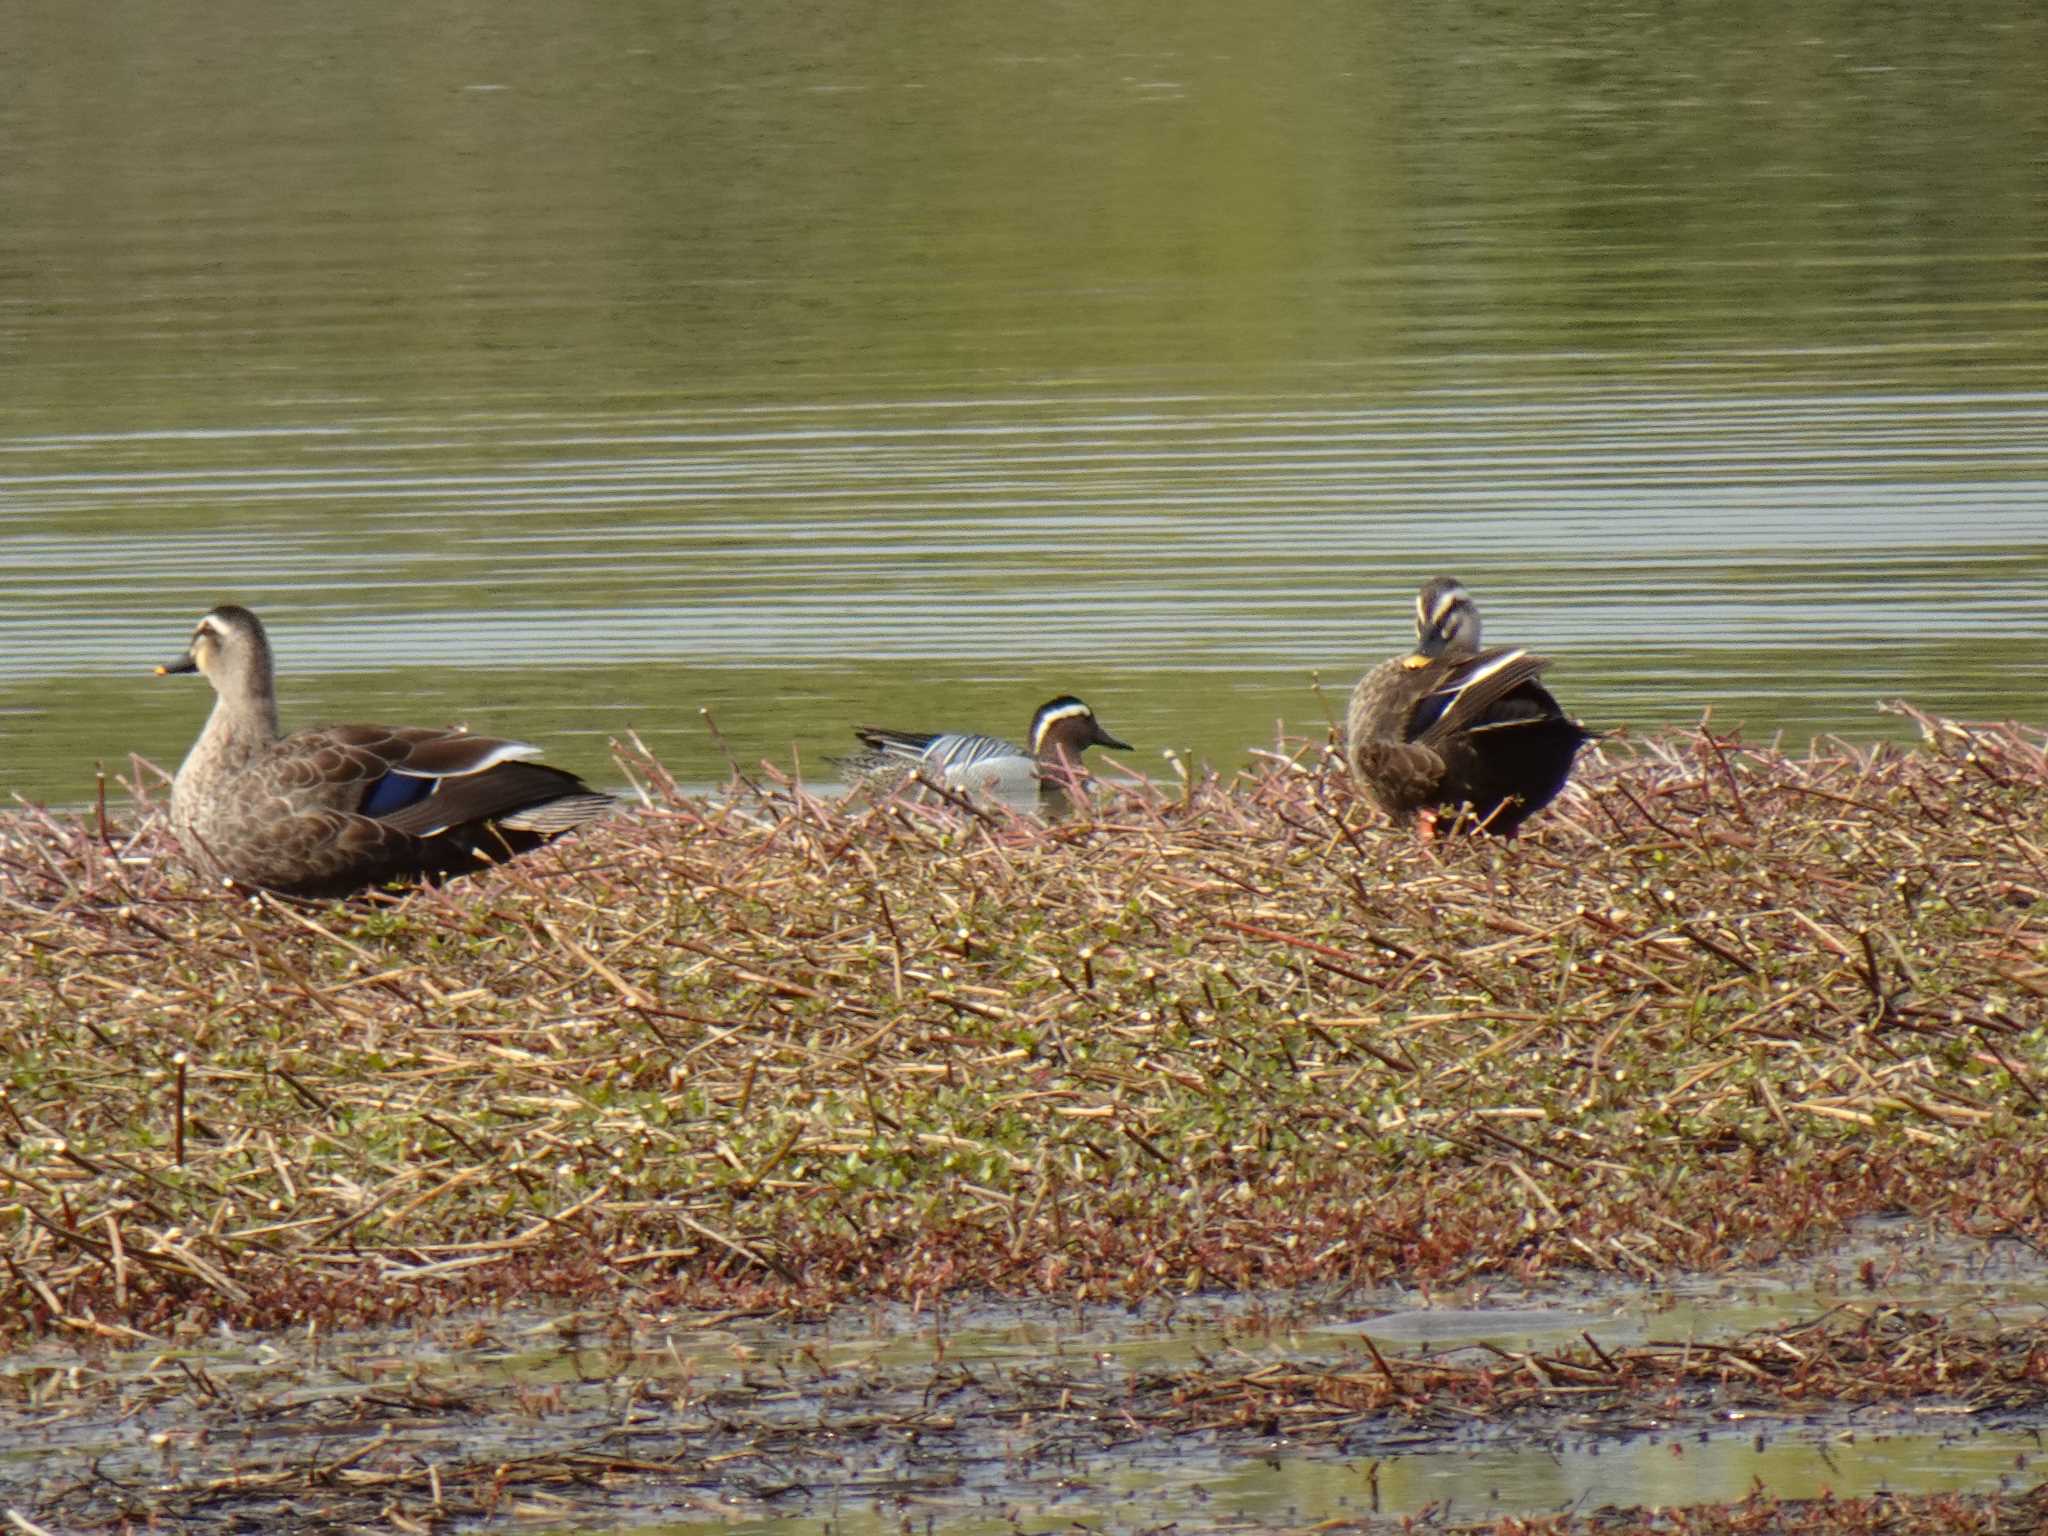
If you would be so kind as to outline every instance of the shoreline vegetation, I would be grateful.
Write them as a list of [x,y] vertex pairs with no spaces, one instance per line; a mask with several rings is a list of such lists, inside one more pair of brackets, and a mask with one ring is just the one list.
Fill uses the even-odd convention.
[[717,802],[681,794],[646,754],[623,755],[640,808],[505,868],[389,903],[299,904],[212,888],[84,818],[17,812],[0,835],[6,931],[0,1124],[14,1294],[0,1325],[153,1331],[180,1316],[266,1326],[381,1321],[448,1298],[641,1291],[714,1305],[815,1305],[876,1293],[913,1303],[964,1288],[1101,1298],[1226,1287],[1453,1283],[1484,1272],[1658,1274],[1818,1240],[1863,1212],[1900,1210],[2048,1237],[2040,1158],[2048,981],[2047,755],[2040,732],[1923,719],[1930,746],[1824,747],[1805,760],[1699,733],[1606,748],[1568,798],[1516,845],[1390,836],[1316,746],[1266,756],[1248,776],[1104,797],[1094,818],[1044,824],[901,804],[831,804],[758,777]]
[[[1110,1302],[1214,1291],[1417,1289],[1589,1277],[1635,1282],[1826,1249],[1859,1217],[1902,1213],[1976,1237],[2048,1243],[2048,736],[2029,726],[1957,724],[1893,704],[1922,728],[1921,746],[1818,744],[1803,757],[1700,730],[1604,744],[1516,844],[1390,834],[1321,743],[1286,743],[1243,774],[1104,790],[1090,814],[1049,824],[902,803],[821,800],[762,768],[713,799],[683,793],[645,751],[621,749],[636,808],[499,870],[392,901],[310,904],[232,894],[166,863],[149,821],[22,809],[1,819],[0,1218],[9,1277],[0,1324],[11,1338],[148,1348],[218,1326],[329,1331],[513,1303],[817,1314],[843,1302],[999,1295]],[[2048,1384],[2048,1332],[1956,1323],[1993,1344],[1943,1343],[1943,1390]],[[1399,1369],[1346,1390],[1399,1405]],[[1599,1351],[1551,1371],[1617,1371]]]

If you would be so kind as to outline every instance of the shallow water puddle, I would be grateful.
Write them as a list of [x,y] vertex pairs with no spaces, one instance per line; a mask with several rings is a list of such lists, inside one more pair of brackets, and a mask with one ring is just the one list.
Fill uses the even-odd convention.
[[[1988,1489],[2026,1474],[2048,1420],[2031,1396],[1951,1397],[1779,1398],[1694,1377],[1678,1387],[1583,1385],[1559,1357],[1665,1346],[1688,1357],[1790,1323],[1932,1313],[1967,1330],[2039,1326],[2048,1316],[2048,1263],[2014,1245],[1926,1239],[1902,1223],[1868,1223],[1825,1259],[1650,1287],[1472,1288],[1455,1296],[1209,1298],[1133,1308],[974,1303],[920,1315],[885,1306],[809,1324],[748,1317],[643,1319],[630,1328],[588,1315],[468,1318],[310,1342],[290,1335],[209,1339],[189,1347],[111,1356],[34,1349],[0,1363],[0,1503],[74,1524],[123,1512],[176,1526],[241,1515],[367,1519],[410,1508],[473,1527],[516,1514],[527,1529],[693,1531],[1004,1530],[1037,1518],[1106,1530],[1300,1524],[1436,1510],[1447,1519],[1616,1505],[1726,1502],[1761,1487],[1777,1496]],[[1522,1394],[1429,1392],[1423,1376],[1484,1367]],[[1404,1407],[1354,1411],[1376,1371],[1400,1384]],[[1742,1349],[1797,1353],[1807,1336],[1756,1335]]]
[[2025,1470],[2042,1445],[2030,1432],[1962,1436],[1907,1434],[1825,1444],[1780,1444],[1757,1451],[1748,1437],[1721,1437],[1675,1450],[1663,1440],[1590,1452],[1511,1449],[1408,1455],[1385,1461],[1253,1458],[1226,1465],[1154,1467],[1142,1461],[1072,1480],[1066,1489],[1039,1498],[906,1489],[881,1502],[823,1492],[801,1501],[801,1512],[758,1518],[712,1513],[664,1517],[653,1512],[541,1528],[556,1536],[618,1530],[642,1536],[812,1536],[891,1536],[934,1529],[965,1536],[1015,1536],[1019,1529],[1157,1530],[1276,1530],[1413,1515],[1430,1508],[1442,1523],[1647,1503],[1674,1506],[1740,1501],[1758,1485],[1781,1498],[1897,1492],[1971,1491],[2038,1481]]

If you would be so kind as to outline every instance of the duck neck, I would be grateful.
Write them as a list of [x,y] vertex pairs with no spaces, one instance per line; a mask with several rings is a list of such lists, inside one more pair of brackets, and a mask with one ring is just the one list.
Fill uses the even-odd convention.
[[200,745],[215,759],[239,761],[252,756],[279,738],[280,730],[274,694],[268,688],[233,688],[219,692]]
[[1034,754],[1040,766],[1061,770],[1070,774],[1079,772],[1081,754],[1086,744],[1073,741],[1075,732],[1064,728],[1067,722],[1060,722],[1045,730]]

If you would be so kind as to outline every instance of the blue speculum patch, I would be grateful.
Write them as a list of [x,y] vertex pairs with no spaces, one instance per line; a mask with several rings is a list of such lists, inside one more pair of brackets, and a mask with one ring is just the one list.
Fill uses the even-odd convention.
[[375,818],[387,816],[427,798],[439,784],[437,779],[393,772],[385,775],[369,787],[360,807],[361,814]]
[[1439,719],[1455,695],[1455,689],[1438,691],[1427,696],[1418,703],[1410,718],[1407,738],[1412,740],[1418,737]]

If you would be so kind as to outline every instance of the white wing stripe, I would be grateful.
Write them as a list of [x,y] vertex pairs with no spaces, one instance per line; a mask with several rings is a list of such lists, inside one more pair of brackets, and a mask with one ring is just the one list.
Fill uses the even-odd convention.
[[520,742],[499,742],[491,753],[460,768],[444,772],[432,772],[415,767],[395,766],[388,771],[408,778],[435,779],[458,778],[484,772],[505,762],[534,759],[541,755],[541,749],[531,744]]
[[1516,649],[1505,652],[1489,661],[1483,666],[1474,668],[1459,675],[1452,687],[1442,690],[1454,697],[1519,661],[1528,654],[1526,649]]
[[927,766],[949,772],[1012,756],[1029,763],[1030,755],[1008,741],[984,735],[966,735],[949,733],[936,738],[926,749],[920,760]]

